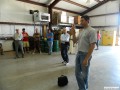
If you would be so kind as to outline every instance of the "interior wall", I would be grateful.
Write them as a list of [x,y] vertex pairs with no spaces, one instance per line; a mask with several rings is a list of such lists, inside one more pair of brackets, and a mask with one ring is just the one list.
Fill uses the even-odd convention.
[[110,1],[105,4],[104,4],[101,6],[95,9],[88,13],[86,14],[91,16],[94,15],[98,15],[102,14],[111,13],[119,12],[119,5],[118,0],[114,1]]
[[34,23],[32,21],[32,17],[29,13],[29,10],[39,10],[41,12],[47,12],[47,8],[45,7],[40,6],[26,3],[20,1],[14,0],[0,0],[0,21],[8,22],[12,22],[27,23]]
[[[97,15],[101,15],[103,16],[99,16],[91,17],[90,22],[91,26],[109,26],[118,25],[118,16],[120,15],[116,14],[119,12],[119,1],[117,0],[115,1],[110,1],[103,5],[99,7],[88,13],[87,14],[87,15],[92,16]],[[112,15],[102,15],[103,14],[110,14]],[[117,13],[115,14],[111,14],[112,13]]]
[[[33,23],[32,19],[32,15],[30,13],[29,15],[29,10],[39,10],[39,12],[43,12],[47,13],[47,8],[45,7],[40,6],[26,3],[15,0],[0,0],[0,21],[1,23],[4,22],[20,23],[23,23],[23,25],[19,25],[9,24],[0,24],[0,37],[13,37],[14,33],[15,33],[15,29],[19,29],[20,31],[21,32],[22,32],[22,28],[25,28],[29,35],[29,36],[33,36],[34,30],[34,25],[32,25]],[[12,45],[13,40],[0,40],[0,43],[4,44],[3,45],[3,49],[4,51],[8,51],[13,50]],[[41,31],[41,26],[35,26],[36,29],[37,27],[40,33]],[[30,25],[24,25],[24,23],[27,24],[32,24]]]
[[[29,10],[39,10],[39,12],[45,12],[45,13],[47,12],[47,8],[45,7],[40,6],[26,3],[15,0],[0,0],[0,22],[9,22],[18,23],[22,23],[33,24],[32,17],[32,16],[33,15],[29,14]],[[13,35],[16,28],[20,29],[21,30],[23,28],[27,29],[25,30],[28,31],[29,35],[33,35],[34,31],[34,26],[32,25],[14,25],[0,24],[0,36],[3,35],[1,36],[5,36],[9,34],[9,35]],[[39,30],[40,30],[40,26],[37,26]]]
[[90,18],[90,22],[91,26],[111,26],[118,25],[118,15],[116,14],[112,15],[102,16],[96,17],[92,17]]

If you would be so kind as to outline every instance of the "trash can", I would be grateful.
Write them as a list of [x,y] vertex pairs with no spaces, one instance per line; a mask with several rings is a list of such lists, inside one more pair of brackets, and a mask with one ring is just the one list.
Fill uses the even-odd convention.
[[58,52],[59,50],[59,40],[54,40],[53,43],[53,52]]
[[40,40],[40,46],[41,52],[45,52],[44,40]]
[[49,49],[48,47],[48,43],[47,40],[44,41],[45,53],[48,53]]

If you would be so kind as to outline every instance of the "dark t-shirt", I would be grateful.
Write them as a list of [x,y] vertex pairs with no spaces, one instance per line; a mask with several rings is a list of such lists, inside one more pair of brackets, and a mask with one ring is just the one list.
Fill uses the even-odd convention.
[[40,41],[40,33],[34,33],[33,38],[34,36],[34,41]]

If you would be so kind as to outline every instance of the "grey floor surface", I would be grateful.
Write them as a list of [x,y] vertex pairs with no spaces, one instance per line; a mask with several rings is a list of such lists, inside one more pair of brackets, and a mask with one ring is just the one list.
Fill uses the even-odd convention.
[[[5,55],[1,56],[0,54],[0,90],[78,90],[78,88],[74,73],[75,61],[75,55],[70,55],[69,53],[70,63],[68,66],[64,66],[61,62],[62,62],[62,59],[60,55],[60,52],[56,53],[54,53],[51,55],[47,55],[46,53],[38,54],[27,54],[26,53],[25,58],[14,59],[14,52],[5,52]],[[91,63],[90,73],[89,82],[89,90],[120,90],[120,51],[120,47],[116,46],[118,47],[101,46],[99,50],[94,50],[93,57]],[[66,86],[61,88],[57,86],[57,77],[58,77],[63,74],[66,75],[67,75],[69,80],[69,84]],[[113,87],[113,89],[108,89],[108,87]],[[119,88],[119,89],[115,89],[115,87]]]

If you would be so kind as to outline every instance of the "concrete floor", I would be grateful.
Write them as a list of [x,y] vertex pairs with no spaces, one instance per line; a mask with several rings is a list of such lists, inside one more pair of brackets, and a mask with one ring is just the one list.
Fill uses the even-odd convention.
[[[26,53],[25,58],[13,59],[14,57],[14,52],[5,52],[5,55],[3,56],[0,55],[0,90],[78,90],[78,88],[75,77],[74,73],[74,69],[75,55],[69,55],[70,59],[70,64],[67,66],[65,66],[61,63],[62,59],[60,55],[60,53],[53,53],[52,55],[42,54],[38,54],[32,55],[34,54],[27,54]],[[103,47],[101,45],[100,50],[94,50],[93,57],[91,63],[91,68],[89,82],[89,90],[120,90],[120,47],[107,47],[109,46]],[[69,84],[66,86],[62,88],[58,87],[57,84],[57,77],[58,77],[63,74],[66,75],[67,75],[69,80]],[[104,89],[104,87],[119,87],[119,89]]]

